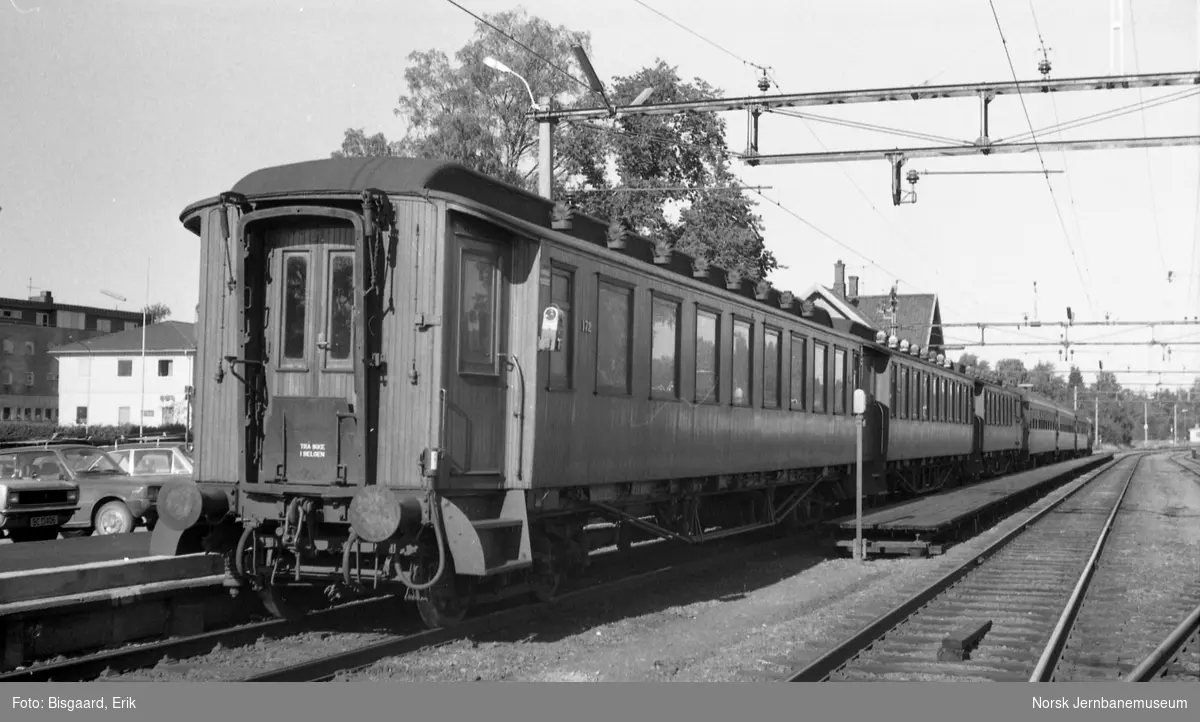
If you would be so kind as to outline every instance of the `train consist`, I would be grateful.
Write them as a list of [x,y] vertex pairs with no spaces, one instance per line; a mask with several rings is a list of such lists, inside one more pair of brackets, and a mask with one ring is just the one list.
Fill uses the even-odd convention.
[[454,164],[391,157],[313,161],[255,171],[220,196],[189,205],[180,219],[201,241],[200,309],[195,386],[196,459],[192,481],[176,481],[161,491],[153,553],[220,550],[230,559],[229,585],[253,587],[276,615],[301,612],[314,591],[332,597],[402,587],[430,627],[455,623],[473,603],[519,594],[552,597],[565,574],[586,564],[589,550],[602,543],[628,543],[630,529],[692,543],[836,513],[855,494],[855,388],[864,391],[864,490],[870,502],[920,494],[1039,463],[1091,454],[1089,423],[1064,408],[814,307],[762,282],[756,286],[717,268]]

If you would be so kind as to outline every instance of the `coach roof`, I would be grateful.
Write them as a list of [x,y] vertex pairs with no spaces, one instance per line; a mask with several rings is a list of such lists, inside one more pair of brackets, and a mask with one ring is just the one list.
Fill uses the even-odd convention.
[[[231,190],[248,198],[265,198],[294,195],[356,194],[368,189],[375,189],[391,194],[423,194],[427,192],[439,192],[461,196],[505,211],[526,221],[548,228],[552,205],[550,201],[472,170],[458,163],[426,159],[387,156],[381,157],[323,159],[264,168],[251,172],[236,183]],[[214,198],[189,205],[180,216],[182,220],[199,208],[218,201]]]

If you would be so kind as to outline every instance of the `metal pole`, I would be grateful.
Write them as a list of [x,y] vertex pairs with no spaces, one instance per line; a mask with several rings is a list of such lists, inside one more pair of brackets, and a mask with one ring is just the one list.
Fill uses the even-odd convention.
[[1078,412],[1078,385],[1074,389],[1074,411]]
[[1174,407],[1173,434],[1173,445],[1177,445],[1178,441],[1177,429],[1178,417],[1178,404],[1175,402]]
[[148,262],[147,268],[146,281],[146,292],[142,315],[141,354],[141,392],[139,422],[139,438],[144,437],[145,385],[146,371],[145,367],[146,363],[146,336],[147,306],[149,303],[149,291],[150,271]]
[[1095,402],[1095,417],[1094,421],[1095,425],[1094,444],[1097,451],[1099,451],[1100,439],[1099,433],[1098,406],[1099,389],[1097,387],[1097,394],[1094,400]]
[[859,413],[856,418],[856,526],[855,559],[860,562],[865,560],[862,535],[863,497],[863,429],[864,423],[863,416]]
[[[539,174],[539,195],[547,199],[553,200],[553,156],[554,152],[553,139],[554,121],[539,121],[539,158],[538,162]],[[542,107],[548,110],[550,106],[550,97],[542,96],[541,101]]]
[[1144,402],[1144,445],[1148,445],[1148,406],[1147,402]]

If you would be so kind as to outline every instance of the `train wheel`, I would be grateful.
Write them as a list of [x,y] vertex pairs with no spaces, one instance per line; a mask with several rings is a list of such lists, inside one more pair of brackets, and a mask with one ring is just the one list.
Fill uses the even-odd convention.
[[292,620],[301,618],[309,613],[329,606],[328,598],[318,587],[307,585],[274,585],[264,582],[258,590],[261,601],[268,612],[277,619]]
[[530,575],[531,592],[535,599],[542,602],[548,602],[556,595],[563,579],[561,565],[557,563],[553,540],[546,536],[539,535],[534,542],[534,565]]
[[456,582],[441,582],[425,592],[425,597],[417,601],[417,608],[422,620],[429,628],[434,629],[454,626],[461,622],[469,609],[469,597],[461,593]]
[[[469,581],[459,578],[455,572],[452,558],[447,550],[445,558],[445,567],[441,579],[431,588],[423,592],[422,598],[417,601],[417,608],[423,622],[431,629],[451,627],[461,622],[470,608],[473,595]],[[420,584],[433,577],[437,570],[437,552],[425,554],[425,560],[419,565],[416,583]]]

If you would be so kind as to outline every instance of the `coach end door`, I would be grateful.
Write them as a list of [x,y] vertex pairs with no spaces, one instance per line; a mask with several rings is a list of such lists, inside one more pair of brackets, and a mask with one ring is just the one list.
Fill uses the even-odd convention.
[[513,358],[508,349],[509,289],[511,285],[511,237],[496,227],[463,215],[450,215],[446,355],[447,403],[445,411],[445,440],[443,445],[449,465],[448,484],[460,488],[496,488],[504,484],[509,425],[509,386],[525,389],[524,373],[536,370],[532,360]]
[[357,214],[333,209],[314,209],[314,215],[264,213],[267,217],[248,216],[247,236],[250,249],[244,269],[250,293],[247,314],[246,358],[258,365],[257,386],[250,389],[258,408],[249,415],[258,430],[258,459],[247,459],[259,482],[319,485],[356,485],[364,482],[362,423],[365,400],[360,398],[363,368],[361,340],[362,275],[357,251],[362,231]]

